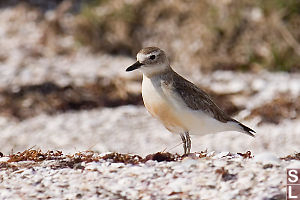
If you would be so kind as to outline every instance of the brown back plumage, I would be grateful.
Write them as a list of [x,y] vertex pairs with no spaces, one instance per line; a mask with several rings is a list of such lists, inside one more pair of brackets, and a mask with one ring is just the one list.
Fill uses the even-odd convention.
[[161,75],[161,78],[165,84],[169,85],[177,94],[179,94],[187,106],[193,110],[200,110],[221,122],[225,122],[232,121],[234,120],[231,118],[214,103],[211,99],[209,95],[192,83],[182,77],[178,74],[172,70],[170,71],[172,72],[165,73]]
[[193,110],[200,110],[205,113],[217,120],[224,123],[231,121],[236,123],[249,135],[254,137],[255,131],[246,126],[234,119],[230,117],[213,102],[208,94],[192,83],[182,77],[170,68],[166,73],[161,73],[160,77],[163,83],[173,90],[176,93],[180,95],[186,105]]

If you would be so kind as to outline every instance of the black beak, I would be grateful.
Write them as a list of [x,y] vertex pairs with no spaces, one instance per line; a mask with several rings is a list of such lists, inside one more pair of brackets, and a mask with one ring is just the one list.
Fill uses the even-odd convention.
[[136,62],[132,65],[127,68],[126,71],[129,72],[127,71],[132,71],[141,67],[143,64],[138,61]]

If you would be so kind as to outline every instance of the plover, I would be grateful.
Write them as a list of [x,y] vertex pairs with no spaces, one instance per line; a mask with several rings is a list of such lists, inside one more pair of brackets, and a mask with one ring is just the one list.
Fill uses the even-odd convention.
[[254,137],[255,131],[246,126],[234,119],[230,117],[213,102],[209,95],[198,87],[175,72],[171,67],[164,51],[156,47],[148,47],[139,51],[137,55],[137,62],[127,68],[126,71],[131,71],[138,69],[143,73],[142,90],[142,95],[145,106],[152,116],[158,119],[170,132],[180,134],[183,144],[184,154],[190,153],[191,147],[191,141],[189,133],[201,135],[212,133],[228,131],[236,131],[244,133]]

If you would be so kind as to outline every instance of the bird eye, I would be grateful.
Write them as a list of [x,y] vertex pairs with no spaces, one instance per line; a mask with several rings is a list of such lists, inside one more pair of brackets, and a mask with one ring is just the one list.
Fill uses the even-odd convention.
[[155,55],[151,55],[149,58],[152,60],[156,59],[155,58]]

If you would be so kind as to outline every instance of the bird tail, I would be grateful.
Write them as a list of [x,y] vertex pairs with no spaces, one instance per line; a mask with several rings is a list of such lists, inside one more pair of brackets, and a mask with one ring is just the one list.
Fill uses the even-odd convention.
[[233,121],[241,131],[241,132],[245,133],[250,136],[255,137],[254,133],[256,133],[254,130],[246,126],[238,121],[234,119],[231,119],[231,121]]
[[257,133],[252,129],[237,121],[238,125],[242,128],[245,133],[253,137],[255,137],[254,133]]

